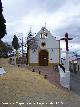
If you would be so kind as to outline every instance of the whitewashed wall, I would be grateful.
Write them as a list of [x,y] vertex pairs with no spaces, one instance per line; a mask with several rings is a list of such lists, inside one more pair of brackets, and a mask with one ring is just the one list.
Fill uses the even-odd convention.
[[[45,49],[48,50],[49,54],[49,63],[59,63],[59,53],[58,49],[54,49],[53,51],[50,49]],[[39,60],[38,55],[39,55],[38,51],[34,52],[31,50],[30,53],[30,63],[38,63],[38,58]]]
[[30,63],[38,63],[38,51],[34,52],[31,50],[30,51]]
[[[38,63],[38,58],[39,60],[38,56],[39,52],[40,49],[44,49],[48,50],[49,54],[49,63],[59,63],[59,42],[60,41],[56,40],[56,38],[52,36],[50,32],[46,29],[46,33],[48,33],[48,38],[42,39],[40,37],[40,33],[42,33],[42,30],[40,30],[37,34],[35,38],[37,39],[37,42],[39,47],[37,51],[33,53],[32,49],[31,51],[30,49],[30,63]],[[43,42],[47,43],[46,44],[46,46],[42,47],[41,44]],[[51,61],[51,59],[52,59],[52,60]]]
[[[53,49],[53,52],[52,49],[48,49],[49,51],[49,63],[59,63],[59,50],[57,49]],[[52,59],[52,60],[51,61],[51,59]]]

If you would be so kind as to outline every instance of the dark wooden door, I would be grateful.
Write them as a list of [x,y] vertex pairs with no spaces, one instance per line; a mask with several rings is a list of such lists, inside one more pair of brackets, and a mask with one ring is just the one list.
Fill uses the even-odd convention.
[[41,50],[39,53],[39,66],[48,66],[48,52],[45,50]]

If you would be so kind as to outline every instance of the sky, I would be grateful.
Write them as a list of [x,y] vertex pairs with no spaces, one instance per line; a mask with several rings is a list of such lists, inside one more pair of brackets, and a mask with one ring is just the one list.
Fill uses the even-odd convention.
[[[6,20],[7,34],[3,39],[5,41],[11,41],[14,34],[20,35],[19,34],[23,33],[24,36],[27,36],[28,32],[29,32],[30,28],[31,27],[33,34],[37,33],[41,28],[43,25],[44,27],[46,22],[46,27],[53,35],[54,36],[58,39],[63,38],[66,32],[70,33],[69,34],[69,37],[71,37],[74,39],[71,41],[69,41],[69,48],[70,50],[74,50],[80,52],[80,0],[2,0],[3,10],[3,14]],[[64,51],[65,49],[65,42],[61,42],[61,47]]]

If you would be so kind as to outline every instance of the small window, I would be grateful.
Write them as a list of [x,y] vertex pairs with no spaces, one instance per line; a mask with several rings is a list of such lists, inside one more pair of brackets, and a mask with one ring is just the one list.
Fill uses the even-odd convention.
[[46,44],[47,43],[43,42],[40,44],[44,47]]

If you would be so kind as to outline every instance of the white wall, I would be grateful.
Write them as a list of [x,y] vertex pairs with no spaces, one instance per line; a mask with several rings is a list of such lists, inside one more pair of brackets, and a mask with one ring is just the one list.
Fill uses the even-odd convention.
[[30,51],[30,63],[38,63],[38,51],[34,52],[31,50]]
[[[51,49],[47,49],[49,53],[49,63],[59,63],[59,50],[58,49],[54,49],[53,52]],[[40,59],[38,57],[39,53],[38,52],[40,51],[37,51],[33,53],[32,49],[30,52],[30,63],[38,63],[38,59]],[[52,60],[51,61],[51,59],[52,59]]]
[[[59,42],[61,41],[57,41],[55,37],[52,36],[50,32],[46,29],[46,31],[48,34],[48,38],[42,39],[40,38],[40,34],[42,31],[41,29],[37,34],[35,38],[37,39],[38,46],[39,46],[37,51],[33,53],[34,52],[30,50],[30,63],[38,63],[38,54],[40,49],[44,49],[48,50],[49,54],[49,63],[59,63]],[[44,42],[46,43],[46,46],[42,47],[44,46],[41,46],[41,43]],[[52,50],[53,50],[53,51],[52,52]],[[51,61],[51,59],[52,59],[52,60]]]
[[[52,49],[49,49],[49,62],[52,63],[59,63],[59,50],[57,49],[53,49],[53,52]],[[52,60],[51,61],[51,59],[52,59]]]
[[36,38],[38,40],[40,48],[41,48],[41,44],[42,42],[46,42],[46,47],[49,48],[59,48],[59,41],[57,41],[55,37],[51,35],[51,34],[48,30],[46,31],[48,34],[48,38],[42,39],[40,37],[40,33],[43,31],[41,30],[37,33]]

